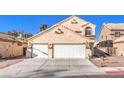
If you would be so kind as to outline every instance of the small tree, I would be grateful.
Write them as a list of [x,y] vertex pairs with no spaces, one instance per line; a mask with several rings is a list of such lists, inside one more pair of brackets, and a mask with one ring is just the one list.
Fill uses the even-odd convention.
[[17,38],[22,39],[28,38],[32,36],[33,36],[33,34],[22,31],[16,30],[11,30],[13,31],[8,31],[7,34],[11,35]]
[[28,37],[34,36],[30,33],[26,33],[25,36],[25,38],[30,38]]
[[47,28],[47,24],[44,24],[40,26],[40,31],[46,30]]

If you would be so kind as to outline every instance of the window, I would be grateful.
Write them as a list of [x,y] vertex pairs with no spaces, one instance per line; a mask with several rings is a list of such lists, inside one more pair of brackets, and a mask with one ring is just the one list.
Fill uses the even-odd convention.
[[120,32],[115,32],[115,37],[120,37]]
[[91,27],[86,27],[85,30],[85,36],[91,35],[92,29]]

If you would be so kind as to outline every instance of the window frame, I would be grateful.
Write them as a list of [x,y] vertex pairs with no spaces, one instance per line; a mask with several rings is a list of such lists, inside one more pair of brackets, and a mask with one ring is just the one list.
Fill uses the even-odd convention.
[[[88,36],[92,34],[92,28],[90,27],[86,27],[85,30],[85,36]],[[91,29],[89,31],[86,29]]]

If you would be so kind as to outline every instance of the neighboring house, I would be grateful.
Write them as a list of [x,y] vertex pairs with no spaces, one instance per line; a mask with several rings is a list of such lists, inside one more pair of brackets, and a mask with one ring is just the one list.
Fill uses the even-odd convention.
[[29,49],[28,53],[32,52],[30,53],[32,54],[27,54],[33,57],[38,56],[36,57],[47,58],[85,58],[92,55],[92,53],[93,45],[95,41],[95,25],[80,18],[76,16],[72,16],[54,25],[46,30],[39,33],[35,35],[28,39]]
[[116,55],[119,56],[124,56],[124,36],[121,37],[117,39],[113,42],[113,45],[116,50]]
[[123,36],[124,36],[124,24],[120,23],[107,23],[103,24],[103,25],[101,29],[99,41],[99,44],[97,44],[97,47],[102,47],[100,48],[104,50],[105,53],[105,50],[108,54],[112,55],[116,55],[116,51],[117,53],[115,46],[114,48],[114,44],[113,44],[115,40]]
[[21,56],[25,55],[26,51],[27,43],[25,42],[21,42],[23,41],[18,40],[14,37],[3,33],[0,33],[0,58],[7,58]]
[[99,42],[101,43],[99,43],[101,47],[112,47],[113,45],[113,41],[122,36],[124,36],[124,24],[118,23],[106,23],[108,24],[103,24],[100,34]]

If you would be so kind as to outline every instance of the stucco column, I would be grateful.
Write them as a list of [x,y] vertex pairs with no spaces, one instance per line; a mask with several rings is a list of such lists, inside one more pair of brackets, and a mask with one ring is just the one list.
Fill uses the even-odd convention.
[[48,44],[48,56],[49,58],[53,58],[53,44]]
[[30,48],[31,50],[31,58],[33,58],[33,44],[32,43]]

